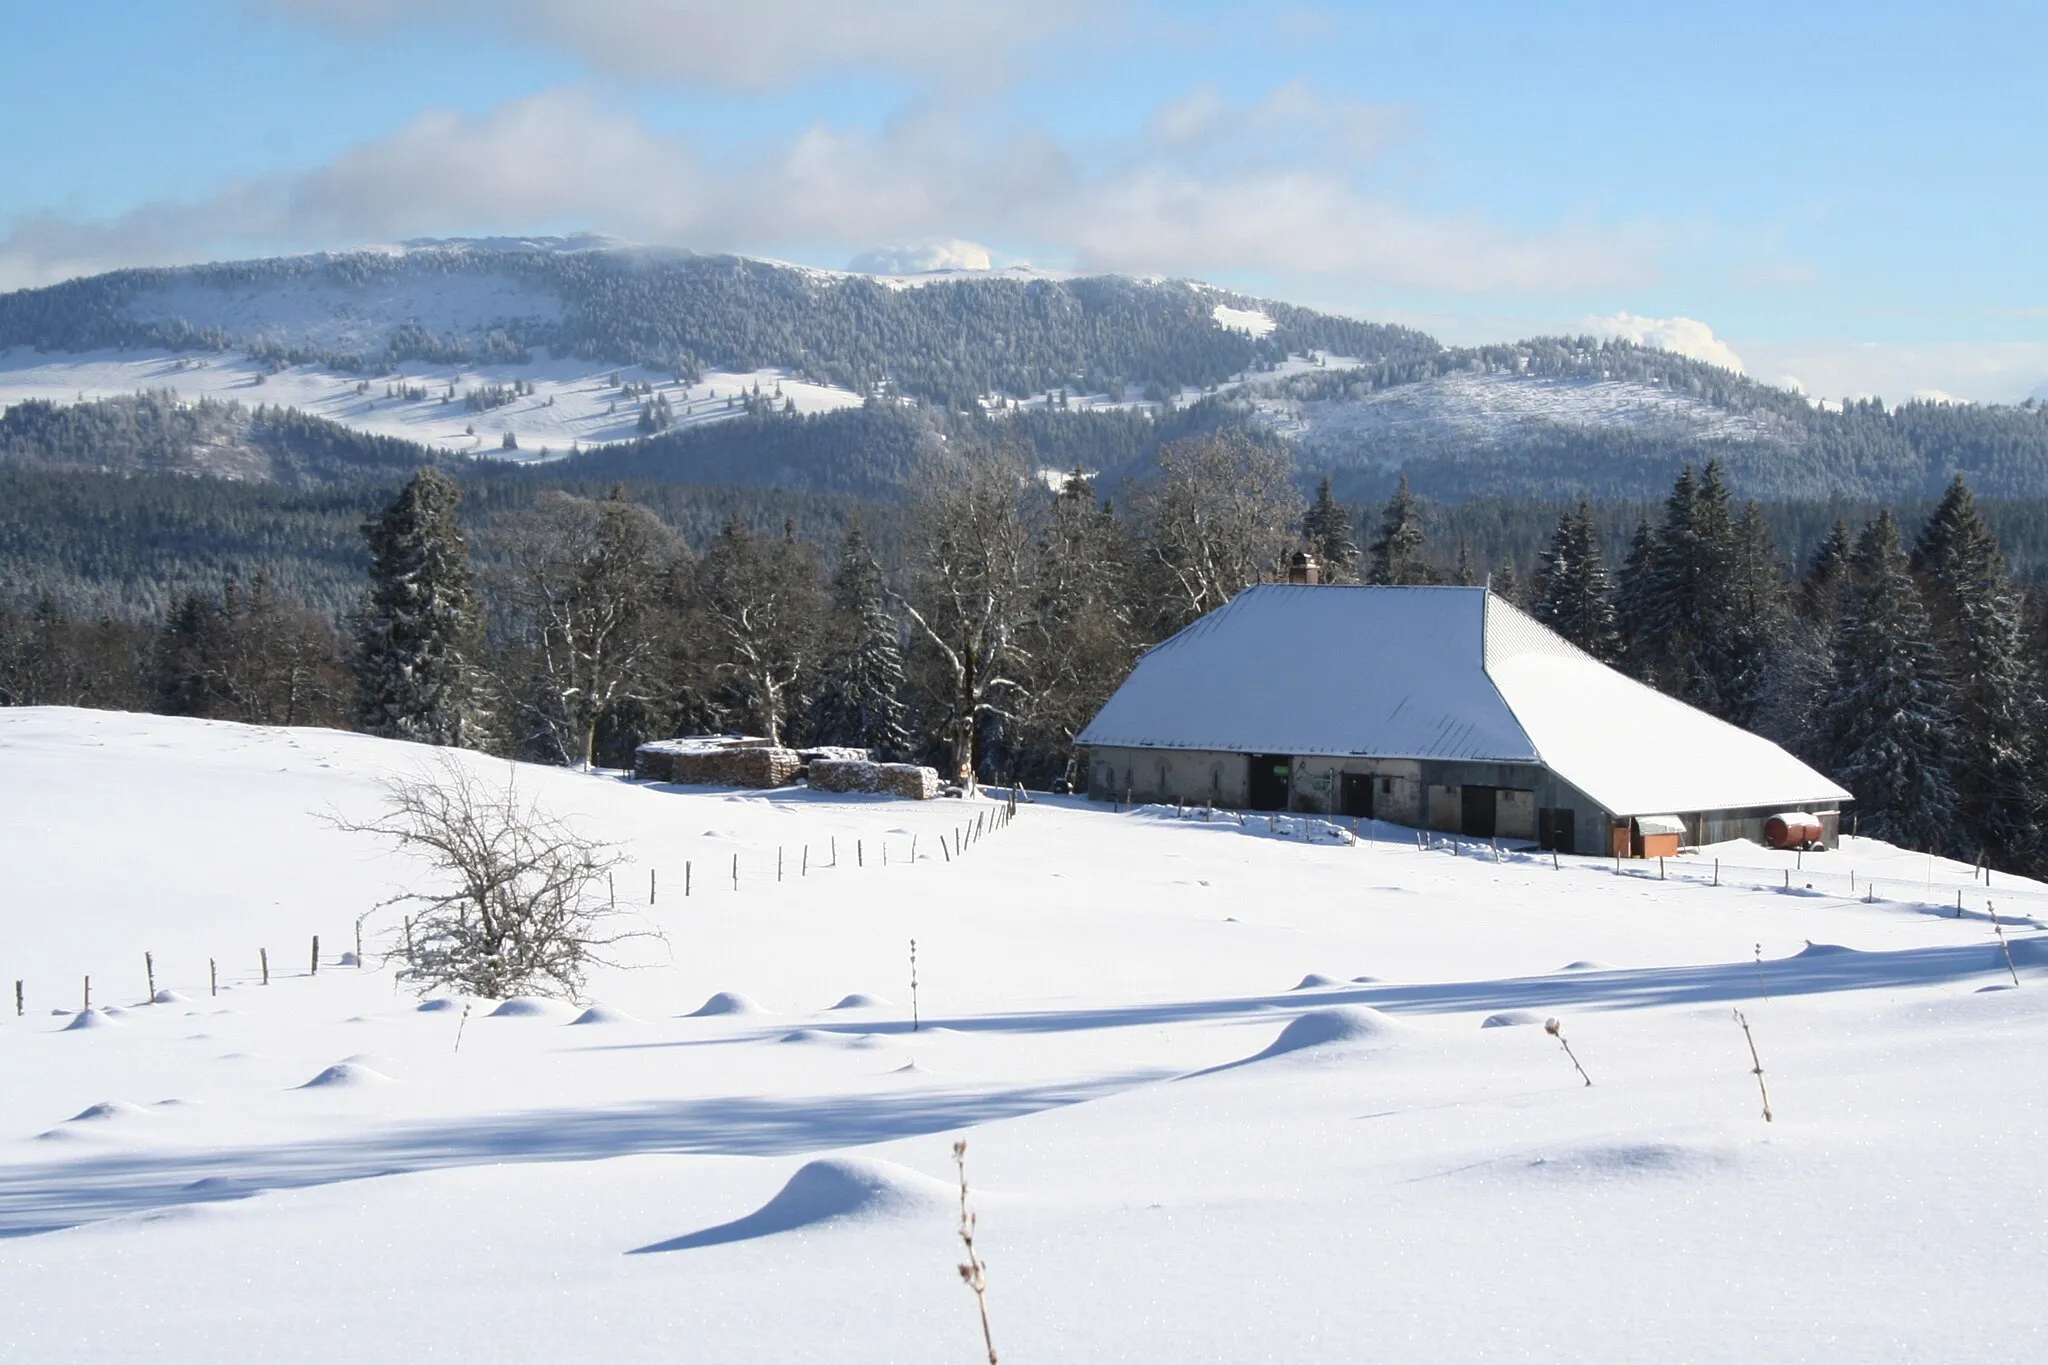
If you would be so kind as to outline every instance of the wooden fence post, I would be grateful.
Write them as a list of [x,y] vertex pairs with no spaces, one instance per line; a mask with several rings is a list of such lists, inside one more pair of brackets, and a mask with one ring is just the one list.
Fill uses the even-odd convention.
[[215,959],[209,957],[209,971],[210,997],[217,997],[218,992],[217,965]]
[[319,961],[319,935],[313,935],[311,945],[311,968],[310,975],[317,976]]
[[261,984],[265,986],[269,985],[269,974],[267,954],[267,948],[261,948],[259,952],[261,968]]
[[87,1011],[91,1010],[91,979],[89,973],[83,977],[83,1009]]
[[732,882],[733,888],[736,892],[738,888],[738,867],[739,861],[737,853],[735,853],[732,862]]
[[154,1002],[156,991],[153,964],[153,954],[146,951],[145,956],[146,979],[149,997]]
[[687,899],[691,895],[692,877],[692,865],[690,861],[686,860],[685,869],[685,896]]
[[656,870],[650,866],[649,873],[649,901],[650,907],[656,903],[657,884],[656,879]]
[[25,1008],[24,983],[22,979],[17,979],[14,984],[15,988],[15,1001],[18,1017],[22,1016]]

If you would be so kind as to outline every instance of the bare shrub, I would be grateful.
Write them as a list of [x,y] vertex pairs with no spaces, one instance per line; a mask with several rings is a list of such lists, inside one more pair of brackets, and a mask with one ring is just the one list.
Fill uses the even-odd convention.
[[500,786],[482,779],[460,759],[447,755],[413,777],[386,780],[383,812],[370,822],[330,821],[339,830],[376,835],[425,859],[434,872],[427,889],[404,892],[379,908],[406,907],[410,912],[408,932],[399,950],[400,980],[492,999],[524,994],[579,999],[588,966],[608,964],[608,948],[649,931],[619,929],[622,918],[610,905],[607,876],[626,860],[612,846],[577,832],[518,791],[515,779]]

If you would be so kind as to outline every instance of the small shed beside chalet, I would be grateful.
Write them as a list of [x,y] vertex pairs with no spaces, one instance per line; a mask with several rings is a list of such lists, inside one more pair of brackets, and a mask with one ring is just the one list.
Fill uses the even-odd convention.
[[1485,588],[1271,584],[1252,587],[1151,650],[1078,738],[1090,797],[1367,817],[1452,833],[1530,843],[1567,852],[1638,856],[1737,837],[1764,842],[1772,817],[1809,812],[1832,846],[1850,793],[1775,744],[1656,691],[1593,659]]

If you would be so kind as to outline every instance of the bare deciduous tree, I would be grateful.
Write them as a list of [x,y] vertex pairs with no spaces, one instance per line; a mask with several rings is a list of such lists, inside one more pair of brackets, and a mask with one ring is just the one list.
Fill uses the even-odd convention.
[[779,539],[753,534],[735,513],[699,563],[696,576],[696,604],[718,645],[717,672],[748,714],[748,724],[773,743],[782,743],[805,679],[815,667],[825,601],[815,552],[788,527]]
[[329,821],[339,831],[377,835],[424,859],[433,872],[431,887],[398,895],[382,907],[411,909],[400,948],[400,978],[427,988],[447,988],[495,1000],[521,994],[579,998],[588,966],[606,964],[609,947],[649,930],[622,930],[604,891],[608,874],[625,860],[612,846],[579,833],[520,793],[514,780],[500,786],[482,779],[463,761],[447,756],[414,776],[388,780],[382,813],[367,822]]
[[1023,471],[1011,461],[989,457],[973,461],[963,458],[934,467],[927,476],[911,520],[917,535],[913,590],[903,607],[925,648],[930,682],[953,773],[971,786],[976,770],[975,739],[984,720],[1011,718],[1010,706],[1023,690],[1019,667],[1024,661],[1022,634],[1032,614],[1031,568],[1033,537]]
[[625,700],[645,699],[652,690],[663,637],[663,583],[685,554],[673,534],[647,509],[615,495],[600,502],[548,491],[514,524],[502,547],[507,560],[505,597],[510,608],[511,629],[533,677],[531,686],[515,693],[568,762],[590,764],[598,730],[606,714]]
[[1294,529],[1301,517],[1302,499],[1291,480],[1291,462],[1285,447],[1260,443],[1240,431],[1225,431],[1162,447],[1157,475],[1134,490],[1133,501],[1150,559],[1162,579],[1162,607],[1168,628],[1176,628],[1227,602],[1239,591],[1276,572],[1295,541]]

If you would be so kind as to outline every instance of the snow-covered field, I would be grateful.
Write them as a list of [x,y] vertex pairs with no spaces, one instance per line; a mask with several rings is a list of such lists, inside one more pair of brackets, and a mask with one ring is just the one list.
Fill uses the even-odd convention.
[[[566,1006],[420,1001],[380,966],[343,966],[357,917],[417,874],[405,860],[320,818],[371,814],[382,775],[414,770],[422,751],[355,736],[41,708],[0,713],[0,981],[23,980],[28,1013],[0,1021],[0,1359],[31,1361],[937,1361],[981,1358],[973,1299],[958,1281],[950,1144],[965,1135],[995,1339],[1005,1361],[2014,1360],[2043,1349],[2033,1287],[2048,1266],[2048,1198],[2033,1173],[2048,1105],[2045,889],[1864,841],[1806,858],[1732,845],[1657,867],[1421,848],[1406,831],[1369,828],[1355,844],[1305,821],[1193,821],[1042,799],[949,861],[937,841],[991,805],[642,787],[608,776],[519,768],[520,787],[628,850],[618,901],[664,935],[592,981],[593,1020]],[[1736,1009],[1752,1023],[1776,1121],[1766,1124]],[[1540,1021],[1553,1015],[1595,1084],[1588,1088]],[[1986,906],[1996,904],[2022,985],[2014,990]],[[911,1028],[909,940],[917,940],[918,1028]],[[389,948],[396,926],[371,919],[365,949]],[[75,1016],[88,972],[99,1014]],[[165,996],[146,1004],[145,951]]]
[[[801,414],[859,406],[863,398],[849,390],[797,380],[784,371],[709,372],[689,387],[657,372],[572,359],[539,359],[528,365],[449,366],[410,362],[358,389],[364,379],[308,364],[265,375],[266,366],[244,354],[113,350],[88,353],[43,353],[16,347],[0,352],[0,408],[31,397],[66,402],[170,389],[189,401],[208,398],[293,408],[360,430],[456,452],[519,459],[566,455],[574,447],[628,440],[637,437],[641,398],[625,396],[610,380],[653,385],[656,395],[668,398],[677,429],[734,416],[743,392],[790,399]],[[463,400],[473,390],[530,383],[533,393],[484,411],[472,411]],[[387,395],[394,386],[428,390],[421,399]],[[519,442],[517,451],[501,448],[507,431]],[[453,401],[441,401],[452,385]]]

